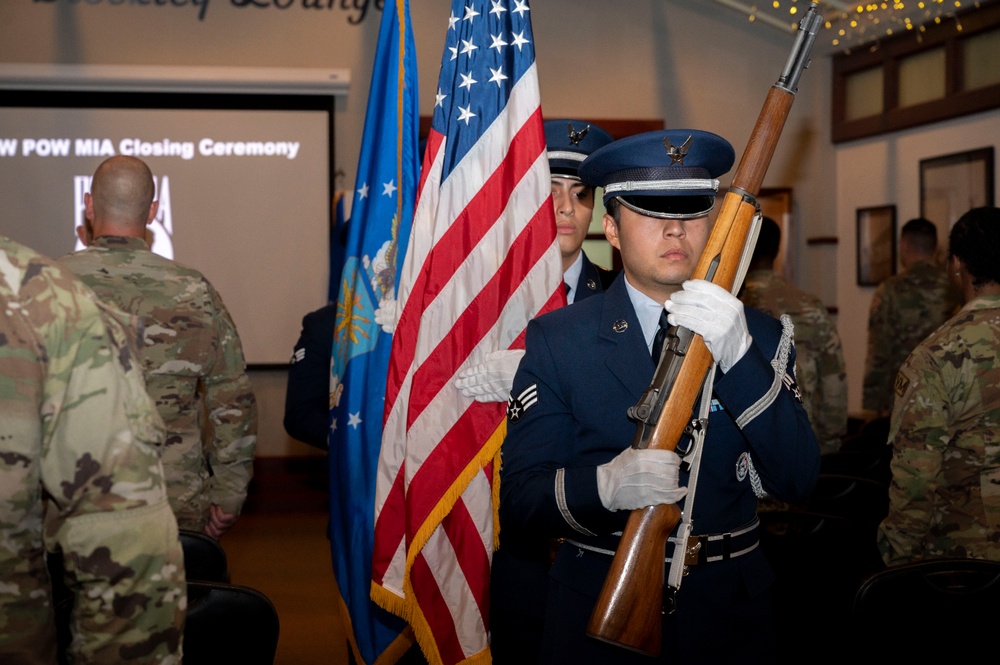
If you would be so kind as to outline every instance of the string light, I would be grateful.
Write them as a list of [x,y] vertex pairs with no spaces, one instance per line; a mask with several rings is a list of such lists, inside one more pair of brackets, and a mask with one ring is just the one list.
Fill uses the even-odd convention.
[[[919,39],[928,24],[942,24],[947,19],[954,19],[955,30],[961,32],[962,24],[956,14],[967,7],[977,7],[997,0],[874,0],[817,0],[823,21],[819,39],[826,39],[829,44],[838,49],[849,50],[894,35],[912,31]],[[749,22],[765,22],[776,27],[786,27],[793,32],[797,28],[798,0],[771,0],[770,6],[746,5],[738,0],[715,0],[720,3],[747,14]],[[787,21],[781,17],[797,17]]]

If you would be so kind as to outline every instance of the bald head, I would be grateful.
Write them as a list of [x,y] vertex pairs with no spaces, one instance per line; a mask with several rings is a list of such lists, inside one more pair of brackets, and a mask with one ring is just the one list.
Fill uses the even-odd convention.
[[109,158],[100,164],[93,177],[90,194],[85,197],[88,218],[92,219],[95,236],[108,235],[118,235],[144,237],[145,227],[155,216],[157,206],[153,201],[155,190],[152,174],[149,168],[141,159],[120,155]]

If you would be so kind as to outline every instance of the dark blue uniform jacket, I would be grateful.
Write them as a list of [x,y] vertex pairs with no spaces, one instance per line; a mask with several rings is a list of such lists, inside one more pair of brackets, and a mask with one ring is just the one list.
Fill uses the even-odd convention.
[[308,314],[303,318],[301,334],[294,347],[289,369],[283,424],[287,433],[294,438],[317,448],[327,449],[330,426],[329,398],[331,375],[331,355],[337,308],[335,302]]
[[606,291],[619,273],[602,267],[591,262],[584,251],[583,253],[583,263],[580,275],[575,286],[575,296],[574,303],[593,295]]
[[[598,495],[595,467],[607,462],[632,443],[637,426],[625,416],[648,386],[655,368],[623,279],[617,279],[605,293],[539,317],[528,324],[525,354],[513,383],[507,437],[503,446],[500,491],[501,549],[505,540],[566,538],[613,551],[629,512],[605,510]],[[751,486],[748,458],[767,492],[780,500],[799,501],[812,490],[819,470],[819,449],[792,379],[795,359],[790,337],[776,319],[749,308],[745,311],[753,345],[727,374],[717,371],[693,514],[694,535],[730,532],[754,520],[757,498]],[[760,550],[728,562],[698,566],[702,580],[714,571],[743,578],[745,591],[751,595],[765,591],[774,577]],[[561,551],[550,575],[590,597],[596,597],[612,558],[603,555],[587,556],[591,568],[583,575],[578,567],[566,567]],[[688,473],[681,473],[681,484],[687,484]]]

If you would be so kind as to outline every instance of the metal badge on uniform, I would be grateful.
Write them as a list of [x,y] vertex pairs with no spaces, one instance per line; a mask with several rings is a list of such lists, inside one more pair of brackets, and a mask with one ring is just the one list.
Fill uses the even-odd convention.
[[530,408],[536,404],[538,399],[537,388],[537,384],[533,383],[516,396],[512,394],[508,401],[507,418],[512,423],[516,423],[525,413]]
[[588,279],[586,283],[587,288],[593,291],[597,289],[597,285],[594,279]]
[[679,164],[683,166],[683,160],[687,154],[693,137],[689,135],[682,145],[679,147],[674,146],[667,137],[664,138],[663,143],[665,148],[667,148],[667,153],[671,160],[671,166],[675,164]]
[[736,479],[741,482],[747,477],[751,464],[750,457],[748,452],[743,452],[738,459],[736,465]]
[[612,328],[614,332],[618,333],[622,333],[626,331],[628,327],[627,321],[620,319],[614,323]]
[[580,143],[586,136],[590,129],[590,125],[588,125],[578,132],[574,130],[572,123],[568,123],[568,137],[571,144],[575,146],[580,144]]

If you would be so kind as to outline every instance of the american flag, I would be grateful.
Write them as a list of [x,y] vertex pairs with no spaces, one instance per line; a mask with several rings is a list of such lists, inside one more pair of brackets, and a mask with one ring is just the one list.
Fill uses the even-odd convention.
[[455,376],[465,367],[482,361],[490,350],[523,348],[524,329],[531,318],[565,303],[550,187],[528,0],[453,0],[432,122],[425,153],[412,232],[397,295],[401,312],[394,336],[387,381],[385,421],[377,484],[372,595],[380,604],[408,620],[429,663],[449,664],[488,658],[489,576],[495,533],[494,473],[505,430],[505,403],[478,403],[462,396],[454,386]]

